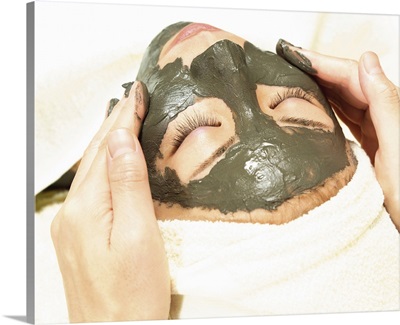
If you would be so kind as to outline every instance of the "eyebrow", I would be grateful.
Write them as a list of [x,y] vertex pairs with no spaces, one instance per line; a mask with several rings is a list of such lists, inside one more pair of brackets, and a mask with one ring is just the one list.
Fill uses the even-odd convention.
[[227,149],[234,143],[236,139],[235,136],[233,136],[229,138],[227,142],[226,142],[214,151],[211,156],[200,165],[193,173],[190,178],[191,179],[192,179],[212,164],[212,162],[226,152]]
[[331,127],[324,123],[323,122],[311,120],[303,118],[293,117],[288,117],[284,116],[279,119],[280,122],[283,122],[290,123],[306,127],[312,127],[318,129],[326,129],[330,131]]

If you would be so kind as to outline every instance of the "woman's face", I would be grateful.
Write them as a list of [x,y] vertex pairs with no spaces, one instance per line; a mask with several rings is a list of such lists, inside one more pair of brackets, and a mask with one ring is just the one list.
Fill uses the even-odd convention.
[[161,218],[191,218],[195,213],[199,219],[235,220],[235,216],[250,218],[254,211],[270,214],[282,209],[287,202],[323,185],[333,175],[345,169],[349,164],[344,137],[331,109],[317,85],[311,78],[273,53],[262,51],[240,37],[205,24],[179,23],[164,29],[152,42],[146,52],[137,78],[147,85],[150,96],[150,108],[143,125],[141,140],[149,170],[149,178],[157,214]]

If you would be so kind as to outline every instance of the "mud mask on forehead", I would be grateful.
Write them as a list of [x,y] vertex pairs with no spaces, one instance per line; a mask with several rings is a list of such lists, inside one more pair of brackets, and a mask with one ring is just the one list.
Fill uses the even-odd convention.
[[[216,43],[193,60],[190,69],[182,64],[181,58],[167,65],[161,70],[156,66],[141,70],[137,79],[145,82],[150,92],[150,107],[142,128],[141,140],[149,170],[149,177],[153,198],[158,201],[169,204],[178,204],[186,208],[196,207],[217,209],[222,212],[251,211],[258,208],[274,210],[289,198],[322,184],[328,178],[348,165],[344,136],[330,108],[315,82],[305,74],[289,64],[274,53],[262,51],[247,42],[244,49],[230,41],[224,40]],[[183,184],[175,171],[167,167],[162,173],[155,168],[156,158],[161,158],[160,145],[169,123],[176,118],[178,114],[194,103],[196,98],[221,98],[231,110],[234,118],[236,135],[239,141],[227,150],[224,158],[219,161],[204,178]],[[334,132],[328,132],[299,127],[281,127],[269,116],[263,113],[259,105],[256,95],[257,84],[287,87],[300,87],[307,92],[312,92],[324,106],[325,110],[335,123]]]

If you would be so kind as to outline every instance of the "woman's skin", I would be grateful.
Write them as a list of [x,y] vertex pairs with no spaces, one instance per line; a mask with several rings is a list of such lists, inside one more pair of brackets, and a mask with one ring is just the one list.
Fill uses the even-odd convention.
[[[147,84],[151,97],[149,112],[143,125],[141,139],[149,171],[149,176],[157,217],[163,219],[217,220],[282,224],[298,217],[332,197],[349,181],[355,168],[351,153],[346,146],[344,137],[331,109],[315,82],[309,77],[272,52],[264,52],[237,36],[208,25],[192,23],[179,23],[170,26],[159,34],[148,48],[152,54],[162,47],[157,60],[148,60],[149,54],[145,56],[137,78]],[[177,31],[163,46],[164,35],[168,35],[172,30]]]
[[[147,168],[138,138],[147,105],[142,85],[136,81],[127,97],[122,98],[105,121],[85,152],[66,200],[52,224],[51,231],[64,283],[70,322],[83,322],[149,319],[168,319],[170,299],[170,289],[168,265],[153,206],[147,175]],[[338,113],[358,137],[374,163],[377,176],[385,195],[385,204],[396,226],[400,231],[398,166],[399,112],[399,90],[385,75],[381,68],[376,54],[368,52],[363,55],[359,61],[328,57],[314,52],[296,49],[307,56],[320,81],[327,89],[327,96],[334,104]]]

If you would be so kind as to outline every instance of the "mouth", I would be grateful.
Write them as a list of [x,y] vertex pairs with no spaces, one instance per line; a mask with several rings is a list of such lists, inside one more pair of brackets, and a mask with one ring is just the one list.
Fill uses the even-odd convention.
[[206,31],[219,31],[220,29],[210,25],[202,23],[191,23],[179,31],[179,32],[174,38],[172,42],[171,42],[166,50],[166,52],[170,51],[172,48],[183,41],[188,39],[196,35],[201,32]]

